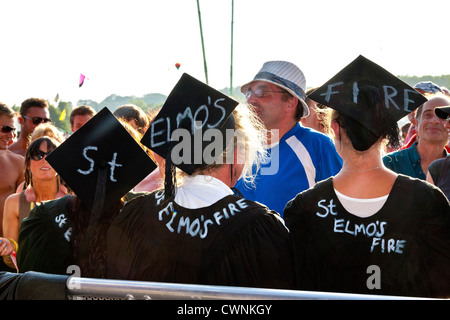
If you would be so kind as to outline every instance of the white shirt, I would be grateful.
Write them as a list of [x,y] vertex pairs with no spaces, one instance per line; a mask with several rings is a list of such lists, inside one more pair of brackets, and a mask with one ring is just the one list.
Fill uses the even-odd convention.
[[382,208],[386,201],[389,195],[386,195],[381,197],[366,199],[362,199],[349,197],[341,193],[334,189],[335,192],[340,202],[345,209],[348,212],[359,217],[368,217],[378,212]]
[[227,196],[233,194],[233,191],[223,182],[211,176],[203,175],[198,175],[194,176],[185,177],[183,185],[176,190],[175,197],[175,202],[180,206],[191,209],[196,209],[209,206],[214,203]]

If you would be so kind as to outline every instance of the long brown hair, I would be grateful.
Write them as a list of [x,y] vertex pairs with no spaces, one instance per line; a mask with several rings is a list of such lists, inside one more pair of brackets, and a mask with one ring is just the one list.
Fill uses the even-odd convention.
[[106,278],[106,244],[107,232],[112,222],[123,207],[124,202],[123,198],[115,201],[102,211],[101,216],[93,225],[91,220],[92,212],[82,202],[78,197],[74,196],[69,204],[69,212],[71,212],[71,218],[72,234],[71,238],[72,244],[72,258],[74,263],[80,267],[82,277],[101,278]]

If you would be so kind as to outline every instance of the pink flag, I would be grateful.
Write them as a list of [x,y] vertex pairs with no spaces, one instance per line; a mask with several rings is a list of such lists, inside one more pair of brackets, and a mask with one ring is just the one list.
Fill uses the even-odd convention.
[[85,77],[84,75],[80,73],[79,87],[81,87],[83,85]]

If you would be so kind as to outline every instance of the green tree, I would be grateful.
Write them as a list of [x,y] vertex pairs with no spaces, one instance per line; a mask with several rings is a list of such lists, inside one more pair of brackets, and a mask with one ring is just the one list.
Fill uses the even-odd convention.
[[148,113],[149,107],[146,102],[142,99],[138,98],[134,98],[130,99],[130,104],[133,104],[137,106],[142,109],[145,113]]
[[[72,109],[71,104],[72,103],[60,101],[57,108],[52,104],[49,103],[49,107],[50,117],[54,125],[61,130],[65,132],[70,132],[70,124],[69,117]],[[64,114],[65,111],[65,116]]]
[[438,85],[439,86],[443,86],[447,88],[450,88],[450,75],[430,76],[432,75],[418,76],[411,76],[407,75],[405,76],[398,76],[399,78],[408,84],[412,86],[413,86],[418,83],[424,81],[430,81]]

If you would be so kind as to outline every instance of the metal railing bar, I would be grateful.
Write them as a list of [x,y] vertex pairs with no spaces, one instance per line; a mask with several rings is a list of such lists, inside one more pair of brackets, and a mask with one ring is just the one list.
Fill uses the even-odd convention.
[[138,300],[149,299],[162,299],[173,300],[182,299],[187,300],[196,299],[213,300],[217,299],[226,300],[334,300],[414,300],[423,298],[395,296],[355,294],[328,292],[289,290],[257,288],[223,286],[201,285],[170,283],[138,281],[99,279],[76,277],[70,277],[67,282],[68,292],[70,296],[80,296],[97,297],[121,299],[134,299]]

